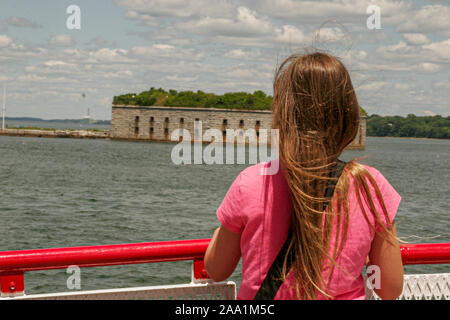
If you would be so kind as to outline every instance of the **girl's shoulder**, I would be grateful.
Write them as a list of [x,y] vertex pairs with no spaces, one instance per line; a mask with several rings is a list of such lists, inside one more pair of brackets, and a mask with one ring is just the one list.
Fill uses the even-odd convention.
[[240,176],[245,179],[256,180],[260,180],[269,177],[276,177],[280,175],[282,171],[279,162],[279,158],[274,160],[265,162],[261,162],[254,165],[248,167],[242,171],[241,170]]
[[381,186],[389,183],[385,176],[376,168],[365,164],[361,164],[368,172],[373,179],[374,179],[377,184]]
[[239,174],[235,181],[237,185],[238,185],[242,192],[248,191],[255,195],[261,189],[263,189],[268,186],[278,185],[286,183],[282,170],[279,164],[279,159],[266,162],[261,162],[254,165],[248,167],[239,173]]

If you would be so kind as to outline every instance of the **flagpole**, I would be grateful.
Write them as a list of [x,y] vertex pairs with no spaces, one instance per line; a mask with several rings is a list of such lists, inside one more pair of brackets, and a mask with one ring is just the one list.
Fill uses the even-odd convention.
[[6,85],[4,84],[3,96],[3,100],[2,115],[2,130],[5,130],[5,122],[6,106]]

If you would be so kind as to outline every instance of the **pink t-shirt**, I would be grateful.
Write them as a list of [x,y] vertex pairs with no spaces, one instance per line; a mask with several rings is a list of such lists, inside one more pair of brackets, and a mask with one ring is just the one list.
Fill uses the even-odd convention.
[[[260,163],[243,170],[232,184],[217,212],[217,216],[222,226],[233,232],[241,234],[242,270],[242,279],[237,299],[253,299],[260,287],[269,269],[279,252],[287,237],[292,207],[289,189],[281,168],[273,175],[262,175],[260,170],[264,167],[270,167],[270,163]],[[328,285],[331,295],[338,299],[346,300],[357,299],[365,299],[365,294],[362,273],[375,233],[366,220],[358,203],[352,181],[350,179],[349,200],[349,223],[347,237],[342,251],[337,259],[338,265],[346,269],[347,274],[335,267]],[[376,181],[381,192],[391,221],[394,219],[401,197],[377,169],[365,166]],[[296,299],[295,291],[291,287],[288,281],[281,286],[274,299]],[[385,221],[380,204],[372,188],[371,192],[376,207],[381,219]],[[370,210],[363,197],[363,204],[372,224],[375,225]]]

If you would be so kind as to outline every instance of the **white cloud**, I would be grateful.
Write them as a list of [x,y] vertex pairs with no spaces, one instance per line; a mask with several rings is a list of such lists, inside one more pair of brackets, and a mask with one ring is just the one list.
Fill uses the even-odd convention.
[[367,0],[349,0],[327,1],[307,1],[285,0],[266,0],[263,7],[265,12],[270,12],[275,16],[281,18],[299,19],[299,18],[317,21],[317,19],[324,21],[335,18],[346,22],[350,19],[355,19],[361,21],[361,18],[367,17],[366,10],[369,5],[376,5],[380,6],[383,17],[393,16],[409,7],[409,1],[397,1],[383,0],[379,1]]
[[318,30],[315,34],[315,39],[316,37],[319,42],[337,42],[342,41],[343,37],[345,37],[345,34],[341,28],[335,27],[323,27]]
[[8,25],[16,27],[25,28],[40,28],[43,27],[39,24],[31,21],[23,17],[11,16],[7,21]]
[[13,78],[8,76],[0,75],[0,82],[8,82],[12,80],[13,80]]
[[448,34],[450,27],[450,7],[443,5],[430,5],[426,6],[423,6],[417,9],[407,11],[399,15],[400,19],[399,23],[396,31],[412,33],[417,32],[421,33],[426,32],[443,32]]
[[217,36],[234,37],[243,38],[251,36],[261,36],[273,32],[274,27],[270,20],[266,17],[258,17],[255,11],[253,11],[245,7],[238,7],[235,18],[212,17],[208,16],[176,24],[176,26],[180,31],[204,35]]
[[27,75],[22,75],[17,78],[17,80],[22,81],[33,81],[31,82],[40,81],[44,81],[48,79],[45,77],[40,76],[35,74],[29,74]]
[[126,58],[128,51],[124,49],[115,49],[103,48],[93,52],[89,52],[89,57],[90,57],[89,61],[96,62],[130,62],[130,59]]
[[200,0],[115,0],[116,3],[128,10],[126,14],[129,19],[140,19],[143,17],[176,17],[180,18],[204,15],[223,15],[229,13],[235,6],[234,1],[222,1]]
[[380,90],[389,86],[389,83],[384,81],[375,81],[361,85],[356,88],[357,91],[376,91]]
[[254,60],[260,57],[261,55],[260,51],[252,51],[240,49],[234,49],[225,53],[224,56],[227,58],[242,60]]
[[165,51],[172,51],[176,48],[172,45],[166,44],[154,44],[156,45],[152,46],[158,50]]
[[63,61],[50,60],[45,62],[44,61],[44,65],[50,67],[59,66],[63,66],[67,65],[67,63]]
[[58,35],[54,36],[49,39],[49,44],[55,46],[71,46],[75,44],[75,42],[71,36],[66,34],[61,34],[63,35]]
[[242,27],[249,28],[250,30],[257,31],[264,33],[269,32],[272,27],[272,23],[267,17],[261,18],[257,17],[256,11],[253,11],[248,8],[244,7],[239,7],[238,9],[237,20]]
[[406,83],[396,83],[394,87],[397,89],[402,90],[408,90],[410,87],[410,85]]
[[425,71],[430,72],[434,72],[439,70],[440,68],[440,66],[436,64],[426,62],[421,64],[421,68]]
[[8,46],[12,44],[12,39],[8,36],[4,35],[0,35],[0,48],[8,47]]
[[133,76],[133,72],[129,70],[118,70],[120,71],[112,72],[107,72],[103,74],[104,77],[109,78],[120,78],[120,79],[132,77]]
[[254,74],[252,70],[246,69],[238,69],[230,71],[224,74],[227,76],[233,78],[253,78],[254,76]]
[[418,46],[409,45],[409,44],[402,40],[397,43],[389,45],[383,45],[379,46],[376,50],[377,57],[383,61],[383,63],[403,63],[406,61],[414,61],[423,59],[422,54],[422,48]]
[[421,33],[405,33],[403,35],[407,42],[414,45],[421,45],[429,43],[430,41],[427,37],[427,36]]
[[56,55],[61,61],[68,63],[77,64],[82,63],[84,67],[89,66],[89,64],[100,64],[131,63],[135,63],[136,60],[129,58],[129,51],[125,49],[119,48],[112,49],[108,48],[95,49],[91,50],[85,50],[77,48],[73,49],[71,48],[69,49],[65,49],[61,52]]
[[170,81],[181,82],[189,82],[198,80],[199,76],[191,77],[183,77],[176,75],[172,75],[174,76],[167,76],[166,79]]
[[437,57],[444,60],[450,60],[450,39],[449,39],[439,42],[431,43],[423,46],[423,48],[430,51]]
[[273,73],[264,70],[260,70],[260,68],[256,67],[251,68],[245,64],[242,63],[237,66],[233,67],[226,68],[223,72],[224,76],[232,79],[241,80],[245,79],[246,81],[251,80],[257,79],[263,82],[270,83],[273,77]]
[[433,82],[433,87],[438,88],[450,89],[450,81],[438,81],[434,83]]
[[157,58],[166,58],[188,60],[202,60],[204,57],[204,53],[195,50],[191,48],[187,49],[183,48],[183,49],[177,47],[169,44],[155,44],[151,46],[136,46],[131,49],[131,56],[141,59],[149,60]]
[[303,31],[296,27],[291,25],[284,25],[281,29],[279,28],[276,29],[276,40],[280,42],[289,43],[301,44],[306,42],[307,38],[303,32]]

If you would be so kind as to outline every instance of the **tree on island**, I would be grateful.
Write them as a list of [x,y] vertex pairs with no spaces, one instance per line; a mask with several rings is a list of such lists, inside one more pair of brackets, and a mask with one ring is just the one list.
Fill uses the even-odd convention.
[[113,105],[125,105],[148,106],[157,105],[162,106],[185,107],[220,108],[244,109],[259,110],[270,110],[272,102],[272,97],[267,95],[261,90],[255,91],[253,94],[244,92],[232,92],[221,95],[217,95],[213,93],[206,93],[200,90],[196,92],[190,91],[178,91],[171,89],[168,92],[161,88],[157,89],[153,87],[148,91],[144,91],[138,94],[134,93],[130,93],[113,97]]

